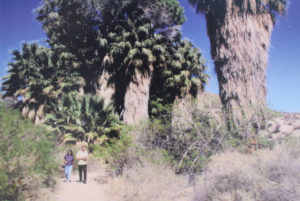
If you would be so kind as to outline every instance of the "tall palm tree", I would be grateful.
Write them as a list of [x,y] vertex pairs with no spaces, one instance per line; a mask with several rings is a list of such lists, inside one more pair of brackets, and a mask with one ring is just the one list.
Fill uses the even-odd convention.
[[200,51],[192,45],[192,43],[186,40],[182,40],[172,48],[170,49],[170,53],[172,56],[168,59],[167,66],[161,73],[164,81],[164,85],[167,93],[164,94],[172,94],[170,102],[174,103],[172,111],[172,124],[174,128],[180,128],[185,127],[190,124],[192,118],[192,114],[190,110],[191,105],[191,98],[197,96],[200,92],[204,90],[204,87],[207,82],[208,75],[206,74],[205,69],[206,69],[205,62]]
[[268,50],[270,43],[271,32],[277,15],[285,12],[287,0],[189,0],[190,3],[196,7],[197,11],[205,15],[207,24],[207,32],[210,39],[211,47],[211,54],[215,64],[215,68],[219,83],[219,93],[221,100],[224,105],[226,110],[232,114],[234,122],[239,124],[246,119],[250,118],[266,106],[266,72],[268,57]]
[[36,9],[37,19],[41,24],[49,39],[47,41],[52,50],[54,48],[56,53],[65,55],[67,59],[72,61],[70,65],[74,71],[80,74],[85,79],[86,83],[84,87],[84,92],[94,92],[95,88],[94,86],[97,81],[97,75],[101,68],[100,64],[106,52],[99,49],[99,45],[97,42],[97,38],[99,34],[99,15],[92,5],[93,0],[89,1],[77,0],[44,0],[42,5]]
[[11,67],[9,71],[10,75],[7,77],[5,79],[2,90],[6,91],[4,96],[8,96],[21,97],[22,99],[19,104],[21,106],[23,115],[35,120],[35,121],[39,121],[42,116],[44,105],[47,99],[47,93],[49,93],[48,87],[51,85],[51,80],[45,79],[45,75],[53,73],[52,69],[47,67],[48,61],[48,57],[49,49],[40,47],[36,43],[30,44],[23,44],[22,52],[16,50],[12,52],[14,56],[14,61],[9,64]]
[[[109,54],[114,62],[111,66],[114,76],[116,92],[114,96],[117,111],[121,114],[121,118],[128,124],[134,124],[148,117],[148,106],[151,80],[153,76],[154,69],[158,67],[160,62],[164,61],[164,51],[167,45],[173,43],[178,35],[178,31],[177,26],[184,22],[183,10],[180,6],[177,0],[165,0],[161,1],[153,0],[149,1],[141,0],[120,0],[116,1],[104,1],[101,7],[103,16],[102,27],[102,33],[106,33],[109,46]],[[160,19],[159,14],[163,15]]]
[[[4,97],[7,96],[12,96],[20,99],[18,105],[22,111],[23,116],[33,119],[35,123],[39,123],[43,121],[44,117],[44,112],[48,110],[48,105],[55,100],[65,92],[74,91],[72,90],[78,91],[80,87],[83,87],[84,83],[81,77],[75,73],[68,73],[69,70],[70,60],[68,60],[64,54],[58,55],[48,48],[44,47],[39,47],[38,43],[27,44],[26,42],[23,46],[22,51],[17,50],[13,51],[14,59],[10,64],[9,75],[5,77],[2,86],[2,91],[5,91]],[[68,74],[68,76],[64,75]]]

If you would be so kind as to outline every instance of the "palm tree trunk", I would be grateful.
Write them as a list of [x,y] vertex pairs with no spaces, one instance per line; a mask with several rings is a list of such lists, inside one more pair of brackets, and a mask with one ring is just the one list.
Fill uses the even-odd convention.
[[42,103],[44,104],[39,105],[39,106],[36,112],[35,117],[34,123],[37,125],[38,125],[44,122],[45,121],[44,112],[44,107],[46,104],[46,102]]
[[124,98],[124,112],[122,116],[123,119],[125,123],[132,125],[136,124],[140,121],[142,120],[146,120],[148,117],[148,105],[150,90],[150,86],[154,68],[150,64],[148,71],[149,72],[144,73],[138,70],[135,70],[135,75],[134,79],[130,82],[126,90]]
[[255,14],[235,12],[233,8],[229,8],[222,19],[206,13],[208,32],[211,44],[211,53],[214,60],[217,75],[219,83],[219,94],[222,102],[226,110],[232,114],[234,122],[239,124],[243,121],[248,121],[260,110],[266,106],[266,72],[268,57],[268,51],[273,23],[270,14]]
[[172,113],[172,120],[171,125],[172,123],[172,128],[177,130],[187,129],[191,127],[192,127],[193,117],[192,115],[195,108],[196,107],[193,102],[193,97],[190,95],[189,95],[184,98],[182,98],[176,97],[174,103]]
[[98,81],[97,86],[95,90],[96,90],[96,94],[101,97],[104,98],[104,104],[106,105],[112,101],[112,98],[115,92],[115,88],[111,82],[111,76],[108,71],[104,69],[101,75],[101,76],[98,77]]

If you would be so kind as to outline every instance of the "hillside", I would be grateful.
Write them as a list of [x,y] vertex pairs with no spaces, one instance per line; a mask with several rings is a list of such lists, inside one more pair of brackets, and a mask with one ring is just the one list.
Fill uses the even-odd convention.
[[261,135],[267,138],[272,139],[279,141],[281,141],[288,137],[300,137],[300,114],[298,113],[292,113],[278,112],[276,116],[268,121],[267,124],[267,129],[264,131],[262,131]]
[[[270,111],[270,113],[267,117],[266,126],[264,129],[261,129],[259,135],[272,140],[281,141],[288,137],[300,137],[300,113],[290,113],[275,111]],[[210,92],[205,92],[198,96],[198,109],[204,109],[205,107],[209,108],[212,113],[222,114],[222,104],[217,94],[209,93]]]

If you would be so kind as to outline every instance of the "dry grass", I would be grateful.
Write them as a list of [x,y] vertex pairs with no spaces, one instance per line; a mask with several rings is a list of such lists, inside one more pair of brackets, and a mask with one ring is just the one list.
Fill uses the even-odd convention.
[[294,143],[293,145],[289,144],[281,145],[276,146],[273,150],[262,150],[250,155],[245,155],[235,152],[229,152],[222,154],[216,155],[208,166],[206,171],[200,178],[195,192],[194,201],[250,201],[262,200],[265,201],[295,201],[300,200],[300,176],[299,172],[300,168],[300,148],[299,143]]
[[186,201],[191,199],[192,188],[189,188],[188,186],[186,177],[177,175],[169,168],[160,164],[160,165],[144,161],[143,165],[139,165],[129,169],[125,169],[122,176],[112,179],[109,183],[109,192],[107,193],[114,197],[114,201],[178,201]]

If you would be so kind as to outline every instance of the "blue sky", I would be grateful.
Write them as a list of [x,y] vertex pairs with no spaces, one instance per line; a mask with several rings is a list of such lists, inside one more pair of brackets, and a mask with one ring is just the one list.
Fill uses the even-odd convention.
[[[272,33],[271,44],[269,52],[269,61],[267,73],[267,91],[268,89],[267,102],[269,107],[276,110],[288,112],[300,112],[300,20],[300,0],[290,0],[289,10],[285,17],[279,18]],[[34,8],[38,7],[40,0],[0,0],[0,77],[6,76],[7,64],[11,59],[10,50],[17,49],[21,47],[22,42],[29,41],[37,41],[42,42],[47,38],[40,25],[35,19],[33,12]],[[209,69],[208,71],[211,78],[206,90],[218,94],[218,84],[213,62],[211,58],[209,40],[206,33],[206,23],[203,15],[195,13],[193,8],[188,4],[188,0],[179,0],[184,9],[187,20],[182,28],[183,36],[192,41],[202,52],[207,62]]]

